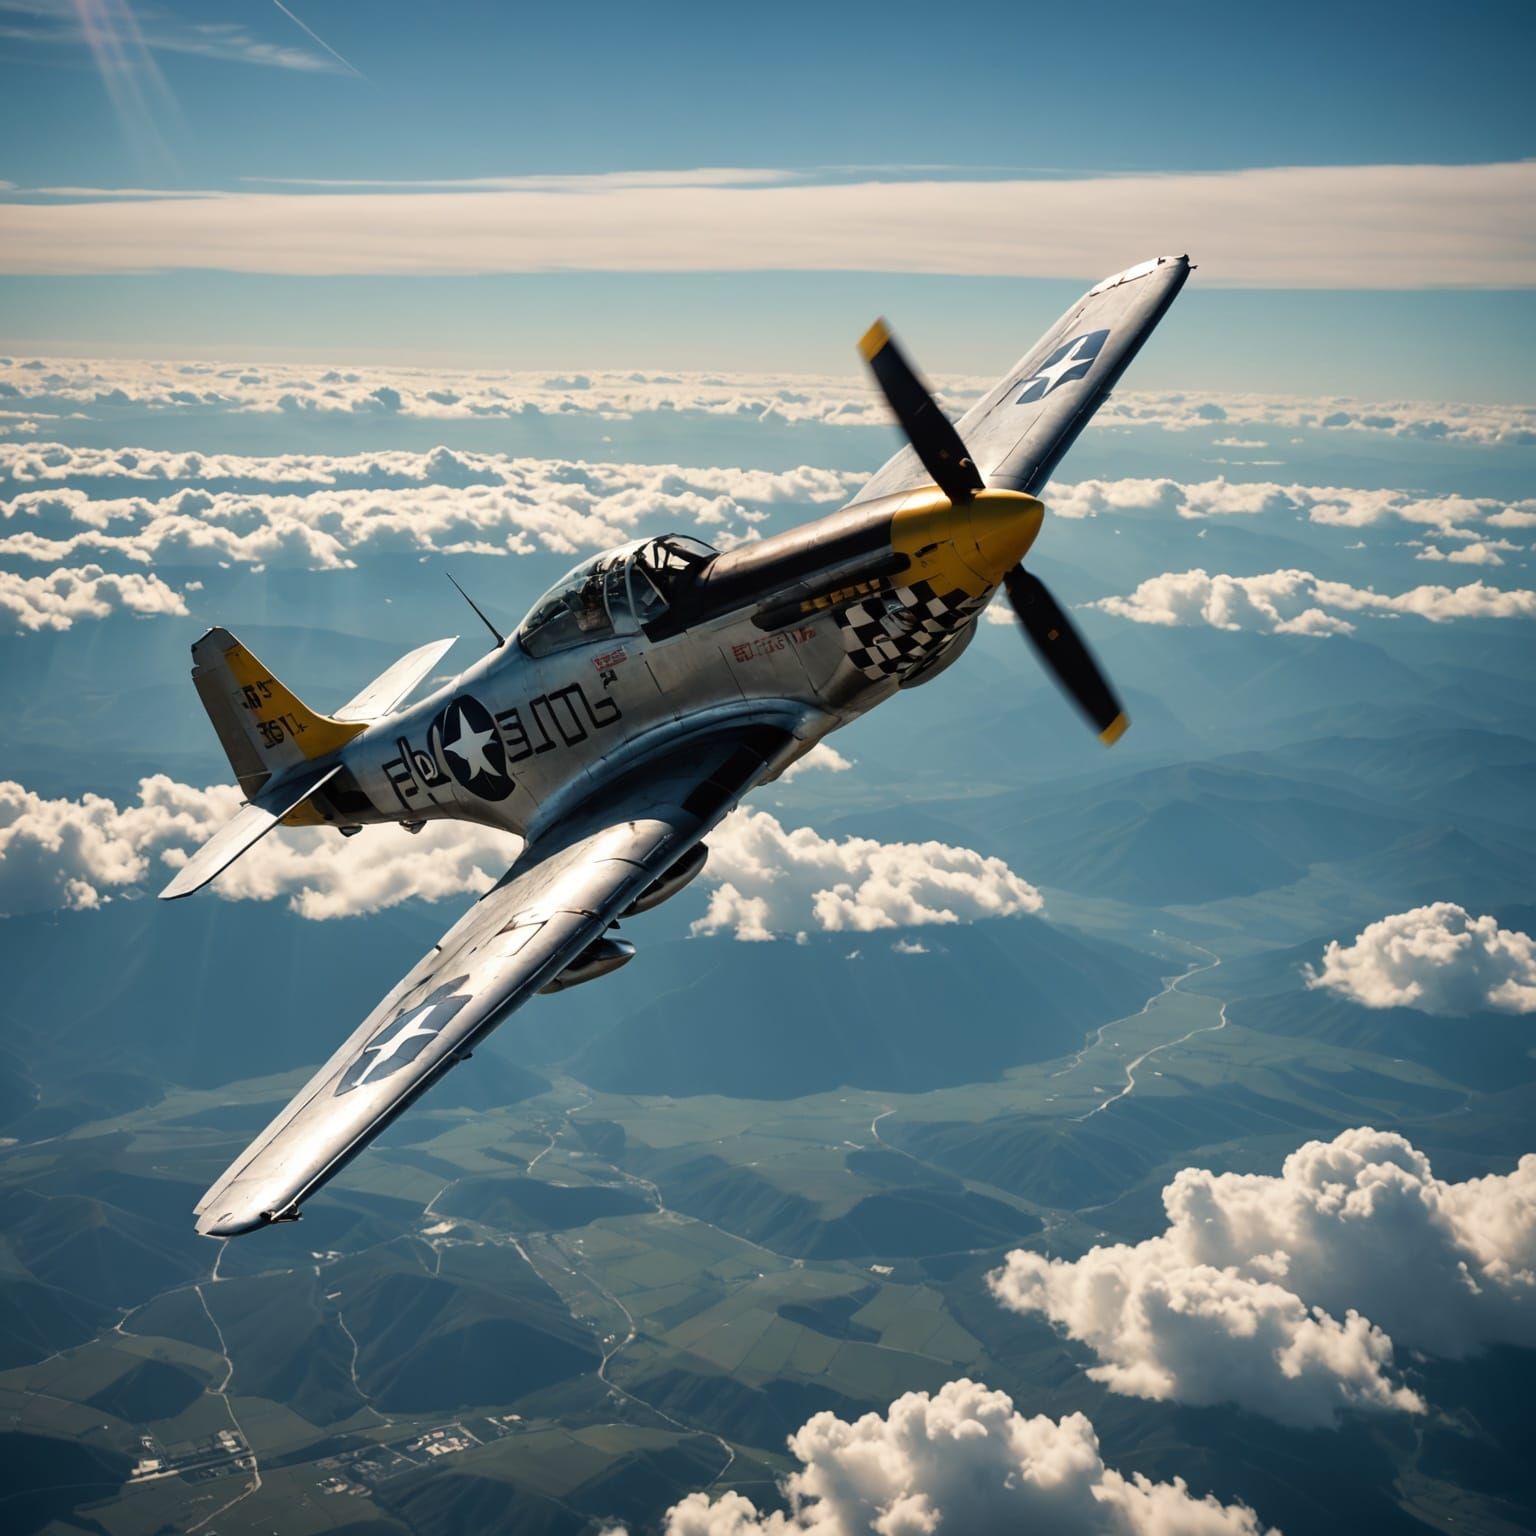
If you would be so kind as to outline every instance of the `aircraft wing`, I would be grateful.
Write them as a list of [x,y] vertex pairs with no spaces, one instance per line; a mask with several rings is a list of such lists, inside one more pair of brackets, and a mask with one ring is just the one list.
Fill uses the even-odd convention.
[[223,1238],[296,1216],[301,1203],[342,1168],[510,1013],[550,982],[603,933],[615,917],[694,845],[778,762],[793,739],[787,727],[756,724],[693,740],[612,785],[532,839],[501,881],[477,902],[403,979],[207,1192],[196,1208],[200,1234]]
[[[1106,398],[1181,289],[1191,269],[1187,256],[1155,258],[1103,281],[1079,299],[999,383],[955,424],[987,486],[1038,494],[1067,450]],[[856,503],[932,485],[932,478],[909,446],[895,454],[859,492]]]

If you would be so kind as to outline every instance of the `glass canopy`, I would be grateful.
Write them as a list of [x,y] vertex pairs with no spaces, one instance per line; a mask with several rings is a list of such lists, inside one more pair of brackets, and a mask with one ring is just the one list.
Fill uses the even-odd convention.
[[718,553],[697,539],[679,535],[669,535],[601,554],[573,568],[534,606],[518,630],[518,640],[527,653],[537,658],[580,644],[636,633],[666,612],[679,586]]

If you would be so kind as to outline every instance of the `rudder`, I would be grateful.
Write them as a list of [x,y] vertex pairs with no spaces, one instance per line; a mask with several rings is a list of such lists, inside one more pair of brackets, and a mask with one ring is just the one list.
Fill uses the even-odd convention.
[[212,628],[192,646],[194,684],[246,799],[250,800],[278,776],[333,753],[366,728],[365,721],[342,721],[309,709],[225,628]]

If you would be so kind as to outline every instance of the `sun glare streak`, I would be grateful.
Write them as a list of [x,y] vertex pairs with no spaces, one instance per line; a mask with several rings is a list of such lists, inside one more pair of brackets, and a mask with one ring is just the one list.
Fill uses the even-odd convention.
[[128,0],[71,0],[82,35],[129,146],[142,161],[154,161],[174,171],[178,164],[158,124],[157,113],[178,113],[177,103],[148,46]]

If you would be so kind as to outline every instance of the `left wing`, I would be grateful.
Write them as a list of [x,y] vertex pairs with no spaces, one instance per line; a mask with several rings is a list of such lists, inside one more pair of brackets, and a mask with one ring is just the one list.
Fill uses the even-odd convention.
[[301,1202],[338,1172],[511,1012],[549,983],[604,932],[613,919],[692,847],[794,748],[788,728],[758,724],[696,740],[601,791],[593,801],[534,837],[506,874],[403,979],[206,1193],[196,1209],[200,1234],[222,1238],[298,1216]]
[[[1192,268],[1186,256],[1155,258],[1106,279],[1084,294],[1010,371],[956,423],[956,429],[986,487],[1039,494],[1065,453],[1104,401],[1181,290]],[[857,494],[855,504],[931,485],[934,479],[909,445],[893,456]]]

